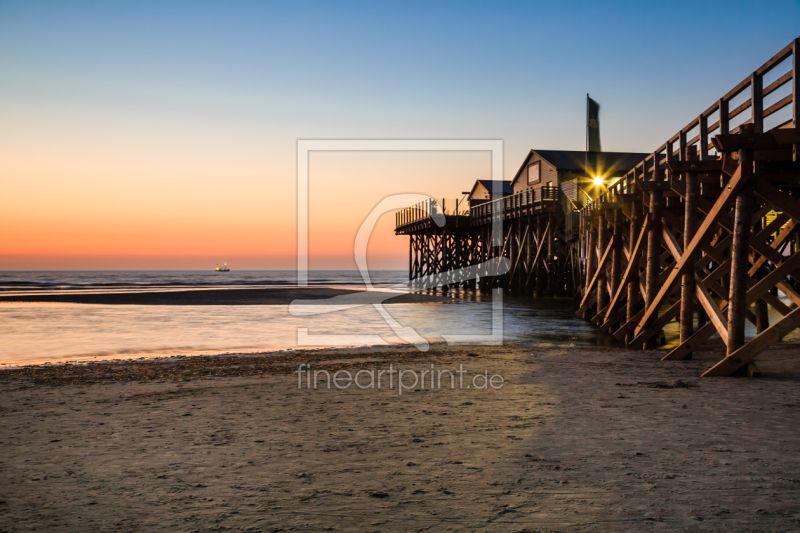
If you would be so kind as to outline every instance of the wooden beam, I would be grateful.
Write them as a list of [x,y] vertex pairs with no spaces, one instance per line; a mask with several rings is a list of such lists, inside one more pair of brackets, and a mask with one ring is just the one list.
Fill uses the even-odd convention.
[[[706,216],[686,251],[692,254],[699,248],[700,242],[706,239],[715,227],[718,219],[723,215],[728,203],[739,191],[744,183],[740,166],[731,178],[726,189],[724,189],[711,210]],[[648,323],[657,315],[658,309],[666,295],[671,292],[676,281],[687,265],[689,256],[685,255],[677,263],[652,303],[648,307],[636,331],[637,336],[646,328]]]
[[[608,320],[610,313],[614,313],[614,310],[619,303],[627,285],[629,280],[633,274],[634,270],[638,273],[639,261],[629,261],[621,280],[620,285],[609,305],[609,313],[606,317]],[[637,257],[641,252],[645,242],[651,223],[651,218],[649,214],[645,216],[644,226],[641,230],[638,238],[633,250],[632,257]]]
[[599,263],[597,270],[594,275],[592,280],[587,288],[587,292],[582,300],[580,306],[582,309],[591,292],[601,276],[601,272],[605,270],[608,259],[613,248],[614,243],[612,239],[609,243]]
[[[728,322],[715,303],[711,299],[704,284],[695,273],[696,294],[700,303],[706,312],[711,322],[719,334],[725,344],[728,345],[729,341]],[[690,335],[686,340],[691,337]]]
[[789,216],[797,222],[800,222],[800,204],[789,197],[773,186],[756,178],[754,189],[756,194],[776,208]]
[[[728,330],[727,321],[715,303],[709,297],[705,283],[694,272],[690,272],[695,281],[693,289],[697,296],[698,300],[710,318],[726,345],[728,344]],[[665,241],[668,245],[676,260],[680,259],[683,255],[683,251],[674,236],[664,227],[663,232]],[[691,334],[681,338],[681,342],[683,342],[692,336]],[[681,310],[683,300],[686,295],[682,291],[681,306]]]
[[761,353],[782,339],[788,334],[800,326],[800,308],[797,308],[763,332],[730,354],[704,373],[701,377],[714,377],[729,376],[757,357]]
[[671,360],[684,360],[696,349],[704,342],[714,334],[716,330],[715,326],[712,322],[708,322],[697,330],[692,336],[675,348],[662,358],[662,361]]

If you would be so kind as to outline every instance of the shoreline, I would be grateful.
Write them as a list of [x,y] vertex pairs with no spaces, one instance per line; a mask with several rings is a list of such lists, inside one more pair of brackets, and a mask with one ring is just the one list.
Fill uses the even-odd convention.
[[287,287],[281,286],[268,288],[228,287],[224,288],[180,289],[115,292],[88,292],[74,293],[70,291],[64,293],[0,295],[0,303],[60,303],[118,305],[179,305],[183,306],[206,305],[288,305],[297,300],[320,300],[319,305],[324,305],[323,301],[334,297],[351,296],[366,296],[361,303],[380,302],[388,304],[413,303],[446,303],[462,300],[456,296],[437,295],[418,293],[403,293],[377,288],[371,291],[341,288],[341,286],[313,287]]
[[[124,369],[138,364],[59,365],[61,370],[95,369],[79,379],[45,368],[37,375],[12,375],[0,369],[0,417],[7,432],[1,442],[0,528],[15,530],[191,531],[236,530],[263,531],[319,531],[333,526],[338,531],[481,529],[485,531],[608,531],[677,530],[716,531],[795,531],[800,520],[800,441],[797,387],[800,383],[800,354],[795,343],[771,349],[758,360],[764,377],[698,379],[699,371],[719,353],[700,349],[692,361],[660,362],[658,352],[533,344],[496,346],[433,346],[427,354],[408,347],[358,348],[287,354],[282,358],[190,358],[140,366],[172,373],[147,375]],[[330,370],[396,368],[455,368],[461,363],[473,373],[501,374],[506,383],[499,391],[423,387],[413,391],[299,388],[295,370],[299,361]]]

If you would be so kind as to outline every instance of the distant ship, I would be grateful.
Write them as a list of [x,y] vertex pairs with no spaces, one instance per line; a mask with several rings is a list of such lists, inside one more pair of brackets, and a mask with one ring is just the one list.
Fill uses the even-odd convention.
[[226,272],[230,271],[230,269],[227,265],[227,263],[224,263],[223,267],[221,267],[217,266],[215,270],[217,272]]

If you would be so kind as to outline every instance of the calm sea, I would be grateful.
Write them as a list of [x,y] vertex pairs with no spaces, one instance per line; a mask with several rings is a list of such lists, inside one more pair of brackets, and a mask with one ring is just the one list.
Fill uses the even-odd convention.
[[[297,284],[297,275],[295,270],[273,271],[242,271],[216,272],[210,271],[0,271],[0,291],[15,291],[23,289],[80,289],[130,287],[147,288],[167,287],[237,286],[270,285],[275,286],[289,286]],[[330,271],[309,271],[309,285],[327,286],[352,285],[364,285],[359,271]],[[371,271],[370,277],[374,285],[387,285],[400,283],[408,279],[407,271]]]
[[[170,306],[18,303],[0,304],[0,364],[8,364],[109,358],[254,352],[298,347],[298,335],[306,335],[320,347],[338,345],[342,334],[362,336],[350,345],[403,342],[376,308],[370,305],[312,316],[291,316],[287,306],[267,305]],[[213,286],[291,286],[297,284],[295,271],[233,271],[222,274],[203,271],[17,272],[0,272],[0,291],[11,292],[89,290],[152,290],[161,287],[171,288]],[[505,298],[503,309],[503,335],[506,340],[563,345],[613,345],[613,338],[599,333],[594,326],[574,316],[576,303],[567,299]],[[384,307],[399,326],[412,328],[419,334],[433,343],[448,335],[491,334],[492,304],[471,291],[454,303],[389,304]],[[318,286],[355,286],[363,284],[357,271],[316,271],[309,273],[309,283]],[[375,285],[390,285],[407,280],[406,271],[375,271],[370,274]],[[677,334],[671,325],[667,330],[668,337]]]

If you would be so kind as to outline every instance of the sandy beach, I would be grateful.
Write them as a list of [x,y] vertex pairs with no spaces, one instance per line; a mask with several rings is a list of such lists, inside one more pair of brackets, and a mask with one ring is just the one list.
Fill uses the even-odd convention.
[[[233,356],[9,368],[0,370],[3,433],[0,493],[0,531],[796,531],[800,525],[800,396],[800,358],[797,344],[784,344],[761,357],[762,378],[698,379],[699,373],[720,353],[700,352],[691,362],[661,363],[659,353],[537,344],[496,347],[434,347],[428,354],[402,347],[276,353],[268,356]],[[505,379],[501,389],[426,387],[411,390],[298,388],[297,366],[302,362],[320,370],[409,369],[466,369],[469,376],[485,371]]]

